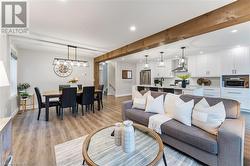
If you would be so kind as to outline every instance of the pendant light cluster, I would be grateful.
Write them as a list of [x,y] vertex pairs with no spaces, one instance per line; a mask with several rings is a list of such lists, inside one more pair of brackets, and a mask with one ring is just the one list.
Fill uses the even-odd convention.
[[[66,58],[54,58],[53,65],[61,65],[59,64],[68,65],[80,67],[83,66],[83,67],[87,67],[88,65],[88,61],[81,60],[77,59],[77,48],[76,46],[68,45],[68,57]],[[70,59],[70,49],[74,49],[74,59]]]
[[[165,67],[164,56],[164,52],[160,52],[161,55],[159,65],[158,63],[158,67]],[[150,55],[145,55],[145,63],[144,67],[145,69],[149,68],[148,60],[148,56]]]

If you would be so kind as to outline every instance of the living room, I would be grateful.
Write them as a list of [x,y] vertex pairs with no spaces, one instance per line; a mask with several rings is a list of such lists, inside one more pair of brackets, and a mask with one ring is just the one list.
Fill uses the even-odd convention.
[[201,165],[236,166],[250,165],[250,91],[249,87],[250,61],[250,6],[249,0],[197,1],[148,0],[120,1],[104,0],[84,1],[74,0],[32,1],[22,0],[16,1],[1,1],[0,69],[0,136],[0,164],[5,165],[56,165],[60,166],[77,165],[108,165],[112,166],[123,165],[173,165],[194,166]]

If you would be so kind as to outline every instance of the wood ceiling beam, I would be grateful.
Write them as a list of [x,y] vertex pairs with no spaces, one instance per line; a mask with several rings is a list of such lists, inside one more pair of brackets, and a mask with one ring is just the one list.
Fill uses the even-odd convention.
[[[181,40],[196,36],[217,30],[222,29],[227,27],[245,22],[250,21],[250,0],[239,0],[232,3],[212,11],[172,27],[152,35],[144,38],[122,47],[95,58],[94,63],[95,65],[101,62],[117,58],[124,56],[144,50],[160,46],[161,45],[175,42]],[[99,73],[98,76],[95,76],[95,85],[98,85],[99,81]]]

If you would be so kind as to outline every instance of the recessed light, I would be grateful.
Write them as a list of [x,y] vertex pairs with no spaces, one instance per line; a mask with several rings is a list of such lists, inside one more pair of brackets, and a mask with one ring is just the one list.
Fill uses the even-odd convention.
[[203,54],[205,52],[201,51],[200,50],[200,54]]
[[129,26],[131,27],[129,28],[131,32],[137,31],[136,30],[136,26],[132,25],[133,26]]
[[230,32],[235,33],[239,31],[235,29]]

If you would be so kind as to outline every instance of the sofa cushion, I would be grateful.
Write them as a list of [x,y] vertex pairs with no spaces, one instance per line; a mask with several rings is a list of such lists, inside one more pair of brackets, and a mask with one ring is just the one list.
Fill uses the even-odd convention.
[[161,125],[162,134],[165,134],[179,140],[180,141],[184,142],[197,148],[213,154],[217,154],[218,152],[218,148],[216,136],[208,133],[194,126],[187,126],[175,120],[171,120],[166,122]]
[[[238,101],[230,99],[217,98],[205,97],[206,100],[210,106],[212,106],[217,104],[222,101],[225,107],[226,114],[226,118],[231,118],[235,119],[240,117],[240,103]],[[184,101],[186,102],[192,100],[193,98],[196,105],[203,97],[201,96],[186,95],[181,95],[180,98]]]
[[126,118],[127,119],[131,120],[135,122],[143,125],[148,126],[149,118],[150,116],[154,115],[154,113],[144,112],[144,110],[143,110],[132,108],[133,109],[129,109],[125,110],[125,114]]

